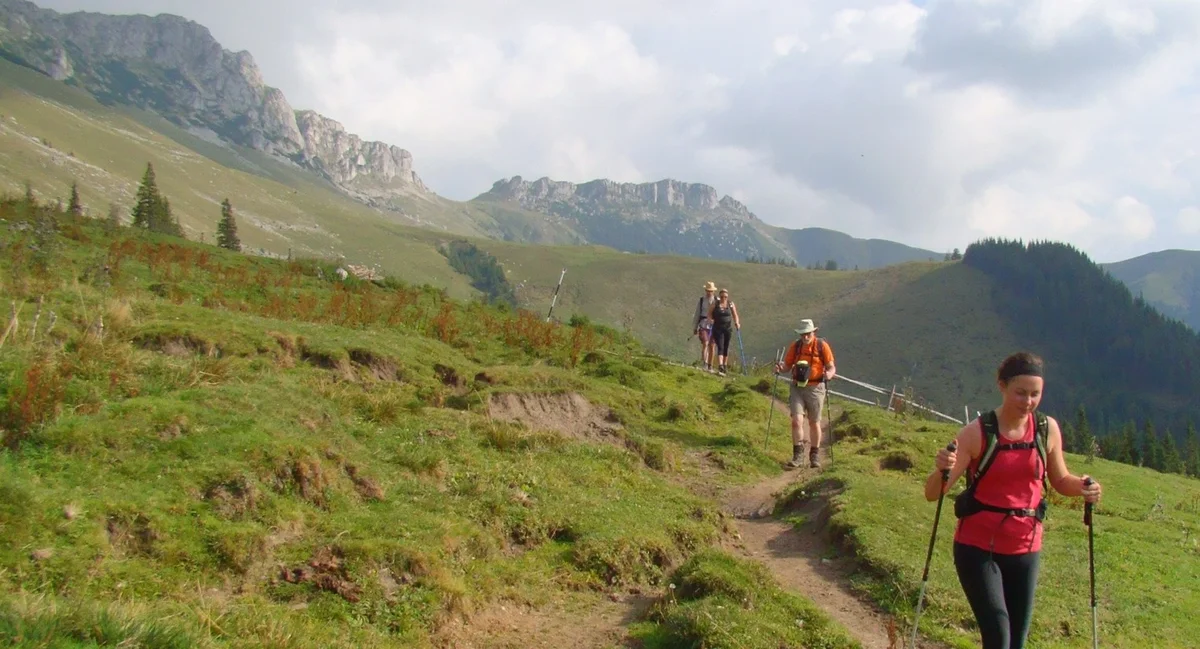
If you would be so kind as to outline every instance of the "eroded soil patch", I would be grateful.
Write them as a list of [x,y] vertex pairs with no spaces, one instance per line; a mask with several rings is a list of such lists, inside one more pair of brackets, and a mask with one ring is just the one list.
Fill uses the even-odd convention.
[[491,417],[504,421],[521,423],[531,430],[553,431],[572,438],[591,441],[598,440],[615,441],[622,427],[616,414],[608,408],[593,404],[577,392],[553,394],[529,394],[507,393],[493,394],[488,403],[488,412]]
[[444,626],[439,632],[434,645],[441,649],[605,649],[636,646],[627,641],[627,626],[642,617],[653,598],[640,595],[613,596],[596,602],[571,604],[559,601],[543,607],[536,608],[510,602],[496,602],[465,620],[456,620]]

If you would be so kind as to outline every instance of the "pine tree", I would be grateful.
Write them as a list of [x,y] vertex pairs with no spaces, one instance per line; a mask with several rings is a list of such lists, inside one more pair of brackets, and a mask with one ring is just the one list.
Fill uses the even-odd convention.
[[77,217],[81,217],[83,214],[83,209],[77,187],[77,183],[73,182],[71,186],[71,194],[70,194],[68,210],[71,215]]
[[1123,440],[1122,445],[1123,451],[1127,458],[1127,463],[1134,466],[1142,466],[1142,457],[1139,444],[1136,424],[1132,420],[1126,424],[1122,434]]
[[217,228],[217,243],[219,247],[241,252],[241,244],[237,232],[237,227],[231,204],[228,198],[222,200],[221,209],[222,215]]
[[1187,430],[1185,435],[1184,458],[1185,469],[1188,475],[1195,477],[1200,477],[1200,443],[1194,423],[1189,421],[1187,425]]
[[132,222],[133,227],[146,229],[150,228],[159,204],[160,198],[156,182],[156,177],[152,165],[148,163],[141,182],[136,193],[135,204],[131,210]]
[[1170,431],[1166,429],[1165,433],[1161,439],[1160,452],[1162,459],[1162,472],[1180,474],[1184,473],[1184,464],[1176,444]]
[[152,219],[150,228],[155,231],[166,234],[182,238],[184,235],[181,226],[171,211],[169,200],[160,195],[159,200]]
[[1088,421],[1084,406],[1082,403],[1078,406],[1075,425],[1073,426],[1071,444],[1068,448],[1069,451],[1077,453],[1090,453],[1095,440]]
[[1142,446],[1142,452],[1143,466],[1161,471],[1163,466],[1162,446],[1152,421],[1148,419],[1145,425],[1145,433]]

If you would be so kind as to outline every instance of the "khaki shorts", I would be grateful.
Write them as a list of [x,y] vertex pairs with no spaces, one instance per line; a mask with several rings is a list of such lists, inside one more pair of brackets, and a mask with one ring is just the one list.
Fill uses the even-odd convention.
[[801,414],[801,407],[810,421],[820,421],[826,392],[825,384],[821,381],[800,387],[791,382],[789,392],[789,407],[791,415],[795,417]]

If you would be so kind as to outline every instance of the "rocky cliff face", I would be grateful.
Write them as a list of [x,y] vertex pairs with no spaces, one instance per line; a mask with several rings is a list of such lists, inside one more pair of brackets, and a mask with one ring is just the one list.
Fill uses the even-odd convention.
[[228,142],[286,158],[317,172],[354,195],[386,198],[389,192],[424,193],[429,191],[413,171],[411,153],[381,142],[366,142],[347,132],[337,123],[310,111],[295,112],[281,91],[266,85],[250,53],[225,51],[205,27],[175,15],[118,16],[86,12],[63,14],[41,8],[24,0],[0,0],[0,51],[9,58],[60,80],[78,84],[102,101],[132,104],[158,113],[182,126],[210,129]]
[[555,203],[565,203],[577,207],[591,206],[619,209],[631,216],[653,212],[655,208],[677,208],[690,211],[698,218],[719,218],[759,222],[758,217],[748,210],[745,205],[729,196],[720,196],[713,187],[698,183],[690,183],[667,179],[649,183],[618,183],[604,178],[580,184],[543,178],[530,182],[516,176],[510,179],[497,181],[486,196],[500,200],[518,203],[524,208],[541,212],[549,212]]

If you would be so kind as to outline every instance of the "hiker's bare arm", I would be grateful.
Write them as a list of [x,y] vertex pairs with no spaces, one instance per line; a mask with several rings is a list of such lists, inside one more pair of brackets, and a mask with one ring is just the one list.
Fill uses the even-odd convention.
[[1061,430],[1056,420],[1052,417],[1048,417],[1048,433],[1047,465],[1049,481],[1052,488],[1062,495],[1072,497],[1082,496],[1090,502],[1098,501],[1100,494],[1100,486],[1097,481],[1085,489],[1083,482],[1085,476],[1076,476],[1071,474],[1066,464],[1062,447],[1063,443]]
[[928,475],[925,487],[925,496],[928,501],[935,501],[943,491],[941,484],[941,470],[946,467],[950,467],[950,474],[945,486],[945,491],[949,490],[966,470],[972,460],[976,458],[981,451],[978,427],[973,423],[969,423],[958,432],[955,439],[957,447],[955,452],[951,452],[943,447],[938,452],[934,470]]

